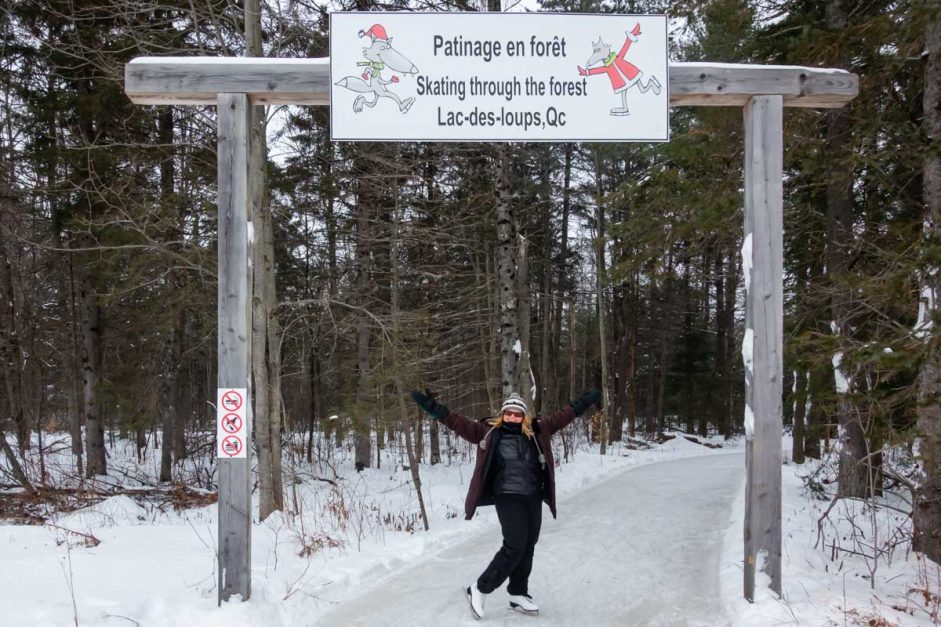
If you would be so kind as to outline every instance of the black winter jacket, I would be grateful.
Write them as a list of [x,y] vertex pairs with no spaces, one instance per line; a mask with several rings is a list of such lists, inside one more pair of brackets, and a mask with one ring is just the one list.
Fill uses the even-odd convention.
[[519,425],[505,424],[500,430],[500,437],[495,448],[494,471],[492,489],[493,494],[519,494],[528,495],[541,494],[544,483],[543,471],[535,441],[522,433]]

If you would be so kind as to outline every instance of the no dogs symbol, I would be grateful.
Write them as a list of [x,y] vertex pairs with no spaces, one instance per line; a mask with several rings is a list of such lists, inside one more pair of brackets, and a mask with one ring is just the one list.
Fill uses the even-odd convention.
[[221,426],[226,433],[232,434],[236,434],[241,430],[242,424],[242,418],[238,415],[233,413],[229,413],[222,417]]
[[241,439],[234,436],[227,436],[222,440],[221,447],[224,454],[230,457],[234,457],[240,453],[242,449],[242,443]]

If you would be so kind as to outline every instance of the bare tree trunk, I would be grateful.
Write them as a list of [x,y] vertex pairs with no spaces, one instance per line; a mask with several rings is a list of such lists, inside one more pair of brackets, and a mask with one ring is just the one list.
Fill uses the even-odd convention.
[[520,235],[517,261],[518,273],[517,283],[519,308],[519,331],[520,347],[518,377],[519,375],[518,388],[530,411],[534,412],[534,400],[533,396],[535,389],[532,372],[530,346],[531,300],[531,291],[529,285],[529,260],[528,241],[524,236]]
[[[741,413],[737,411],[735,400],[736,378],[732,376],[732,365],[738,361],[731,358],[735,353],[736,338],[734,320],[736,297],[738,285],[739,267],[741,256],[737,254],[729,255],[728,273],[726,277],[724,322],[725,330],[727,365],[728,374],[725,381],[726,387],[725,391],[726,399],[725,408],[727,413],[724,419],[724,428],[723,435],[725,439],[729,439],[736,422],[735,418]],[[744,379],[740,376],[739,381]]]
[[84,473],[84,448],[82,440],[82,424],[84,416],[83,391],[82,385],[83,379],[83,371],[81,363],[82,348],[79,338],[79,326],[78,299],[76,291],[73,263],[73,255],[68,254],[70,311],[71,316],[73,360],[70,376],[72,386],[70,402],[72,411],[69,422],[71,441],[71,451],[76,463],[76,473],[81,477]]
[[[847,160],[851,124],[849,106],[827,112],[827,151],[835,156],[831,165],[827,187],[827,271],[828,285],[832,291],[831,308],[833,331],[843,346],[847,343],[842,338],[850,331],[847,323],[849,295],[841,282],[845,280],[853,239],[853,218],[852,173]],[[847,389],[837,389],[837,416],[842,444],[840,450],[838,480],[838,494],[845,497],[864,497],[868,494],[867,443],[859,412],[855,412],[848,395],[852,386],[851,374],[837,365],[837,381],[846,380]],[[836,32],[844,30],[848,25],[847,12],[843,0],[828,0],[825,10],[827,28]]]
[[89,278],[83,273],[80,280],[82,315],[83,353],[82,357],[84,412],[86,432],[86,449],[87,453],[86,476],[90,478],[99,475],[106,474],[107,470],[104,436],[104,428],[98,394],[101,362],[101,331],[100,312],[97,296]]
[[805,459],[805,446],[804,441],[808,377],[806,369],[799,365],[795,375],[794,407],[793,416],[793,429],[792,458],[795,463],[804,463]]
[[[419,468],[420,459],[413,450],[411,432],[405,398],[405,390],[400,377],[396,375],[394,379],[399,408],[412,480],[415,488],[425,531],[429,529],[428,518],[423,498]],[[399,308],[400,290],[398,254],[398,214],[394,212],[392,218],[392,239],[390,255],[391,259],[391,314],[393,322],[393,339],[391,349],[393,363],[399,363],[398,357],[399,331]],[[420,420],[416,420],[416,424],[420,425]],[[419,430],[418,437],[422,437]]]
[[541,413],[548,413],[555,404],[551,398],[553,389],[557,388],[556,373],[552,366],[556,362],[555,355],[558,344],[558,336],[552,336],[552,324],[554,320],[555,300],[553,294],[553,276],[556,268],[553,263],[554,233],[552,218],[551,174],[548,160],[543,171],[542,181],[545,209],[542,217],[544,225],[544,247],[542,261],[542,293],[539,300],[540,304],[539,312],[541,316],[541,338],[538,405]]
[[173,409],[172,411],[173,419],[171,431],[174,460],[179,461],[186,457],[186,409],[187,405],[184,401],[184,388],[185,382],[183,362],[184,358],[185,328],[185,311],[181,309],[176,316],[172,337],[173,373],[172,391],[169,399]]
[[576,396],[577,348],[577,333],[576,298],[573,294],[569,304],[569,343],[568,386],[567,400],[574,400]]
[[551,390],[556,387],[555,375],[552,365],[556,362],[552,355],[553,347],[558,345],[551,335],[554,318],[554,300],[552,294],[552,271],[551,254],[547,253],[544,266],[543,288],[541,313],[542,317],[541,323],[540,378],[541,382],[538,403],[541,414],[550,411],[553,405],[550,401]]
[[[571,178],[573,147],[571,143],[566,143],[563,174],[563,200],[562,213],[559,276],[568,277],[568,234],[571,205]],[[559,372],[558,385],[559,389],[555,390],[554,402],[551,406],[558,406],[565,402],[574,398],[574,298],[574,294],[569,301],[569,372],[567,377],[564,370]],[[562,360],[562,322],[565,305],[562,282],[560,279],[559,300],[555,309],[554,338],[558,345],[557,355],[561,364]],[[564,393],[567,398],[563,398],[562,383],[565,379],[569,383]]]
[[833,388],[833,375],[832,368],[828,365],[817,365],[811,369],[808,375],[808,391],[810,398],[809,413],[807,417],[807,427],[805,431],[805,456],[812,459],[822,459],[821,440],[825,441],[823,452],[829,452],[829,430],[830,410],[826,398]]
[[14,452],[8,443],[6,433],[0,430],[0,446],[9,464],[14,477],[26,491],[30,493],[34,492],[34,488],[28,478],[17,458]]
[[496,206],[498,249],[498,275],[500,294],[500,340],[501,362],[501,392],[504,399],[512,393],[516,392],[519,379],[517,344],[519,337],[518,329],[516,280],[517,270],[514,255],[514,232],[512,211],[510,203],[511,198],[509,160],[506,145],[501,145],[498,152],[496,195]]
[[[371,450],[370,423],[367,406],[370,394],[369,362],[370,336],[369,320],[364,313],[360,311],[356,325],[357,348],[356,353],[356,403],[353,425],[354,430],[355,466],[357,471],[361,471],[371,465]],[[358,183],[361,191],[358,195],[356,224],[357,238],[355,249],[355,262],[357,274],[358,296],[362,308],[367,309],[370,304],[368,296],[370,292],[370,261],[369,202],[363,193],[369,184],[361,179]],[[362,176],[362,168],[356,169]]]
[[627,386],[626,407],[626,416],[628,423],[628,432],[630,437],[636,437],[637,425],[637,384],[636,373],[638,308],[637,281],[637,275],[634,271],[629,288],[628,302],[630,310],[626,320],[627,326],[627,370],[624,384]]
[[[265,106],[253,106],[251,110],[249,153],[249,186],[251,201],[252,245],[252,323],[251,364],[253,379],[253,407],[252,420],[258,454],[259,518],[264,521],[273,511],[283,509],[283,486],[281,471],[280,404],[280,330],[278,322],[274,264],[273,225],[266,192],[267,178],[266,111]],[[246,56],[263,56],[260,0],[246,0],[244,7]]]
[[[183,375],[182,371],[184,310],[181,305],[176,315],[169,339],[169,345],[165,349],[166,367],[170,374],[161,390],[164,401],[161,405],[162,433],[161,460],[159,480],[164,483],[172,480],[172,463],[174,459],[180,460],[185,454],[185,435],[180,403],[182,396]],[[175,171],[173,155],[164,155],[160,165],[160,189],[162,212],[168,217],[174,214]],[[158,139],[162,146],[172,146],[174,138],[173,108],[165,107],[159,112],[157,123]],[[181,292],[185,289],[185,281],[182,271],[174,270],[171,276],[171,281],[175,289]],[[170,238],[182,241],[182,215],[175,217],[178,224],[176,231]]]
[[441,459],[440,448],[439,428],[437,420],[432,420],[429,425],[430,439],[430,464],[433,465],[440,463]]
[[[928,351],[919,375],[918,425],[922,435],[922,452],[924,463],[924,478],[917,492],[913,515],[914,529],[913,547],[941,565],[941,407],[938,400],[941,395],[941,345],[936,323],[927,330]],[[925,159],[923,179],[925,206],[925,242],[935,243],[941,240],[941,156],[938,149],[941,142],[941,17],[935,10],[927,23],[925,47],[927,62],[925,68],[924,121],[928,145],[924,151]],[[923,304],[926,321],[937,315],[938,299],[941,294],[941,275],[936,268],[929,268],[924,277],[923,294],[927,301]],[[926,10],[930,7],[930,2],[924,2]],[[928,326],[926,322],[920,321],[924,328]]]
[[17,305],[19,301],[13,283],[12,267],[6,253],[5,243],[0,239],[0,359],[8,406],[8,415],[12,418],[18,447],[22,455],[30,446],[30,430],[27,418],[25,393],[23,376],[24,358],[19,327]]
[[[493,374],[493,368],[500,339],[497,322],[499,318],[498,303],[500,302],[498,282],[493,275],[492,251],[488,249],[485,253],[484,258],[485,263],[484,288],[487,295],[487,324],[481,324],[481,339],[484,356],[485,389],[487,394],[490,412],[496,412],[501,402],[498,392],[500,386]],[[475,263],[479,264],[475,255]]]
[[313,449],[316,426],[318,417],[323,418],[321,405],[322,401],[320,390],[321,377],[319,356],[317,352],[316,337],[312,331],[309,350],[308,369],[309,414],[308,421],[308,437],[306,449],[306,461],[311,464],[313,457]]
[[597,229],[595,246],[596,250],[596,301],[598,321],[599,343],[599,351],[601,363],[601,387],[603,403],[601,410],[600,431],[599,438],[601,455],[605,455],[609,430],[608,417],[610,410],[610,400],[608,372],[608,344],[605,326],[605,311],[606,307],[604,298],[605,278],[605,212],[603,198],[600,157],[595,154],[596,200],[596,217]]

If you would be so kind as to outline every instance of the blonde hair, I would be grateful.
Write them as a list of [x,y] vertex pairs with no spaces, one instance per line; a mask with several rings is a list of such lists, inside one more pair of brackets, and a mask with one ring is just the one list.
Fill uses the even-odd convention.
[[[534,433],[532,429],[532,424],[533,420],[531,416],[528,412],[524,412],[524,416],[521,425],[521,430],[527,437],[532,438],[534,437]],[[502,411],[499,415],[488,421],[488,424],[495,428],[501,427],[505,422]]]

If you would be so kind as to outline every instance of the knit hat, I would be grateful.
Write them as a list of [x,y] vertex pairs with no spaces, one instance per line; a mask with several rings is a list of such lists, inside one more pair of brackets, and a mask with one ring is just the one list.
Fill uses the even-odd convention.
[[359,37],[370,36],[373,41],[377,39],[385,41],[390,40],[384,27],[378,23],[369,28],[369,30],[365,31],[360,30],[358,34]]
[[501,415],[505,411],[509,409],[521,411],[525,414],[528,414],[528,408],[524,399],[519,394],[513,393],[505,399],[501,407],[500,411]]

